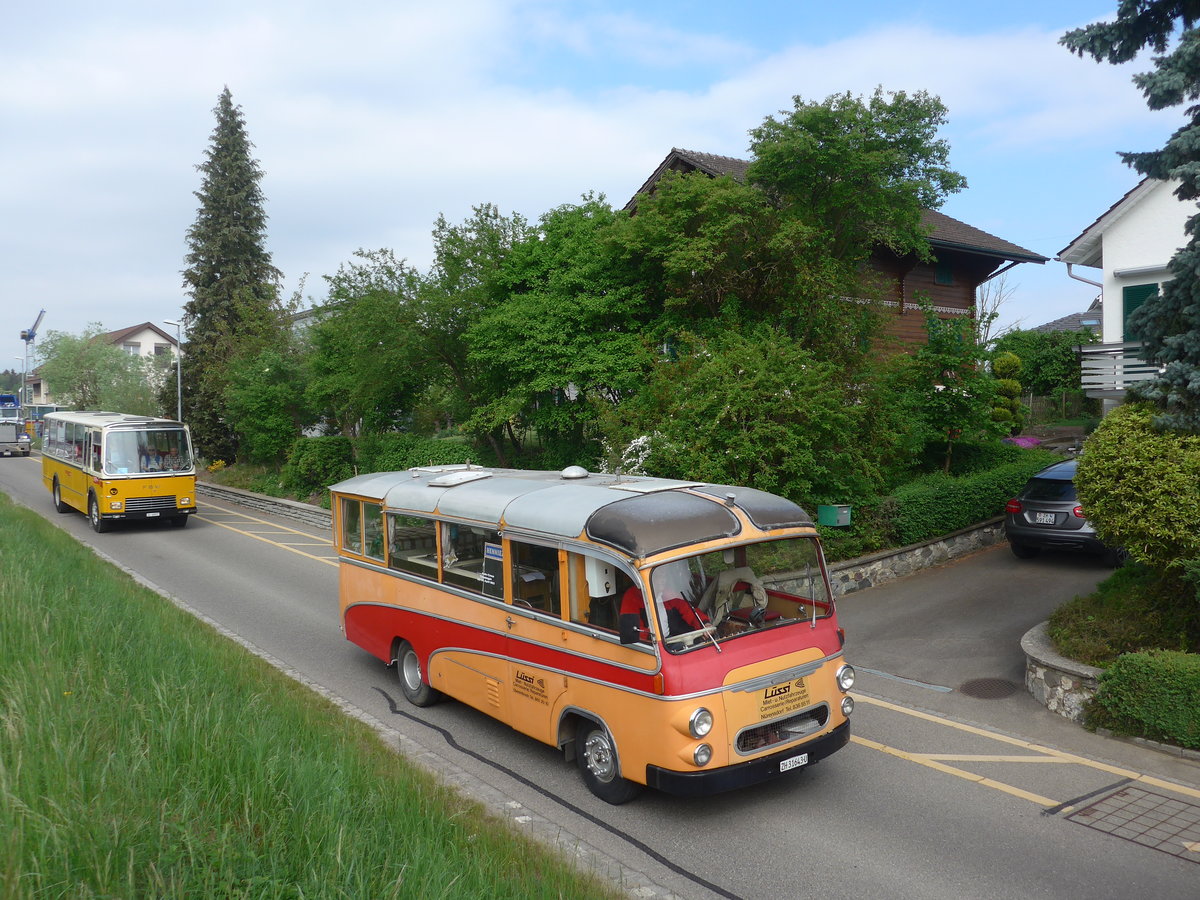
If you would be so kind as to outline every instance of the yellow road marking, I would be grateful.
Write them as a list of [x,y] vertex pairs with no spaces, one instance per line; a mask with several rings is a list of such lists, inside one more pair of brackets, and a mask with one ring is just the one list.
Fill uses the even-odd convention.
[[[1091,768],[1147,785],[1152,785],[1200,800],[1200,790],[1026,741],[863,695],[855,694],[856,700],[926,721],[1028,750],[1039,756],[942,754],[909,753],[852,734],[851,741],[875,750],[1020,797],[1048,808],[1060,806],[1058,802],[1027,791],[944,764],[940,760],[958,761],[1032,763],[1069,763]],[[1073,807],[1066,807],[1063,811],[1068,813]]]
[[[327,565],[337,566],[336,557],[323,557],[300,550],[294,546],[264,537],[262,533],[247,530],[207,516],[197,514],[197,518],[209,523],[252,538]],[[274,532],[286,532],[312,540],[315,536],[310,533],[283,526],[278,526],[260,519],[217,506],[212,508],[241,519],[270,527]],[[321,542],[308,545],[332,548],[332,543]]]

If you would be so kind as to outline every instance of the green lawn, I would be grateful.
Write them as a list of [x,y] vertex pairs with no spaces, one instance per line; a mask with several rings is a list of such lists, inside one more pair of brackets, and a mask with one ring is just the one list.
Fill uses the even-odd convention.
[[67,535],[0,493],[0,896],[7,898],[303,898],[622,897],[606,883],[582,874],[550,850],[526,839],[388,750],[372,731],[99,559]]

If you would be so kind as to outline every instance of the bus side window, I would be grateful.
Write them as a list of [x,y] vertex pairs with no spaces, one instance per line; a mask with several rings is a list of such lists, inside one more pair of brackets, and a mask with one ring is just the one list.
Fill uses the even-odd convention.
[[503,598],[503,578],[498,573],[502,568],[501,540],[498,531],[477,526],[442,522],[442,582],[499,598]]
[[436,580],[437,572],[436,521],[427,518],[398,514],[388,516],[389,540],[389,567],[414,573]]
[[341,498],[341,525],[342,547],[345,551],[356,554],[361,554],[362,550],[361,515],[361,501],[351,498]]
[[613,633],[617,632],[621,593],[634,584],[633,580],[610,561],[582,554],[571,552],[568,556],[569,600],[571,621]]
[[364,501],[362,505],[364,540],[364,556],[380,561],[384,560],[382,508],[380,504]]
[[512,567],[513,597],[514,604],[547,613],[557,618],[561,616],[558,552],[556,548],[521,542],[511,541],[510,545],[514,554]]

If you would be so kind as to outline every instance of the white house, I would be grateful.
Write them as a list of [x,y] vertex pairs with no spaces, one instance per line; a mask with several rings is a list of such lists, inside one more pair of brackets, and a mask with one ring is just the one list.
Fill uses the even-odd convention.
[[[146,322],[141,324],[106,333],[101,338],[120,347],[128,354],[149,358],[166,355],[173,361],[178,351],[176,338],[152,323]],[[29,376],[27,382],[27,393],[31,404],[39,405],[55,403],[51,392],[36,368]]]
[[[1184,229],[1187,219],[1198,211],[1195,204],[1182,202],[1174,194],[1175,183],[1145,178],[1091,224],[1056,257],[1067,265],[1070,276],[1098,286],[1102,292],[1102,343],[1083,348],[1083,386],[1088,395],[1118,402],[1130,383],[1152,377],[1156,370],[1143,362],[1138,355],[1140,346],[1127,331],[1127,318],[1137,307],[1156,294],[1161,283],[1169,279],[1168,262],[1188,242]],[[1074,270],[1075,265],[1101,271],[1085,275]]]

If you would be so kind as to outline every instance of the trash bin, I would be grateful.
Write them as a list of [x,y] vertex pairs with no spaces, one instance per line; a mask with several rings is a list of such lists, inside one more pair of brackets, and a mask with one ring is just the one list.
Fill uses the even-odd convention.
[[819,505],[817,509],[817,524],[827,526],[847,526],[851,524],[851,505]]

